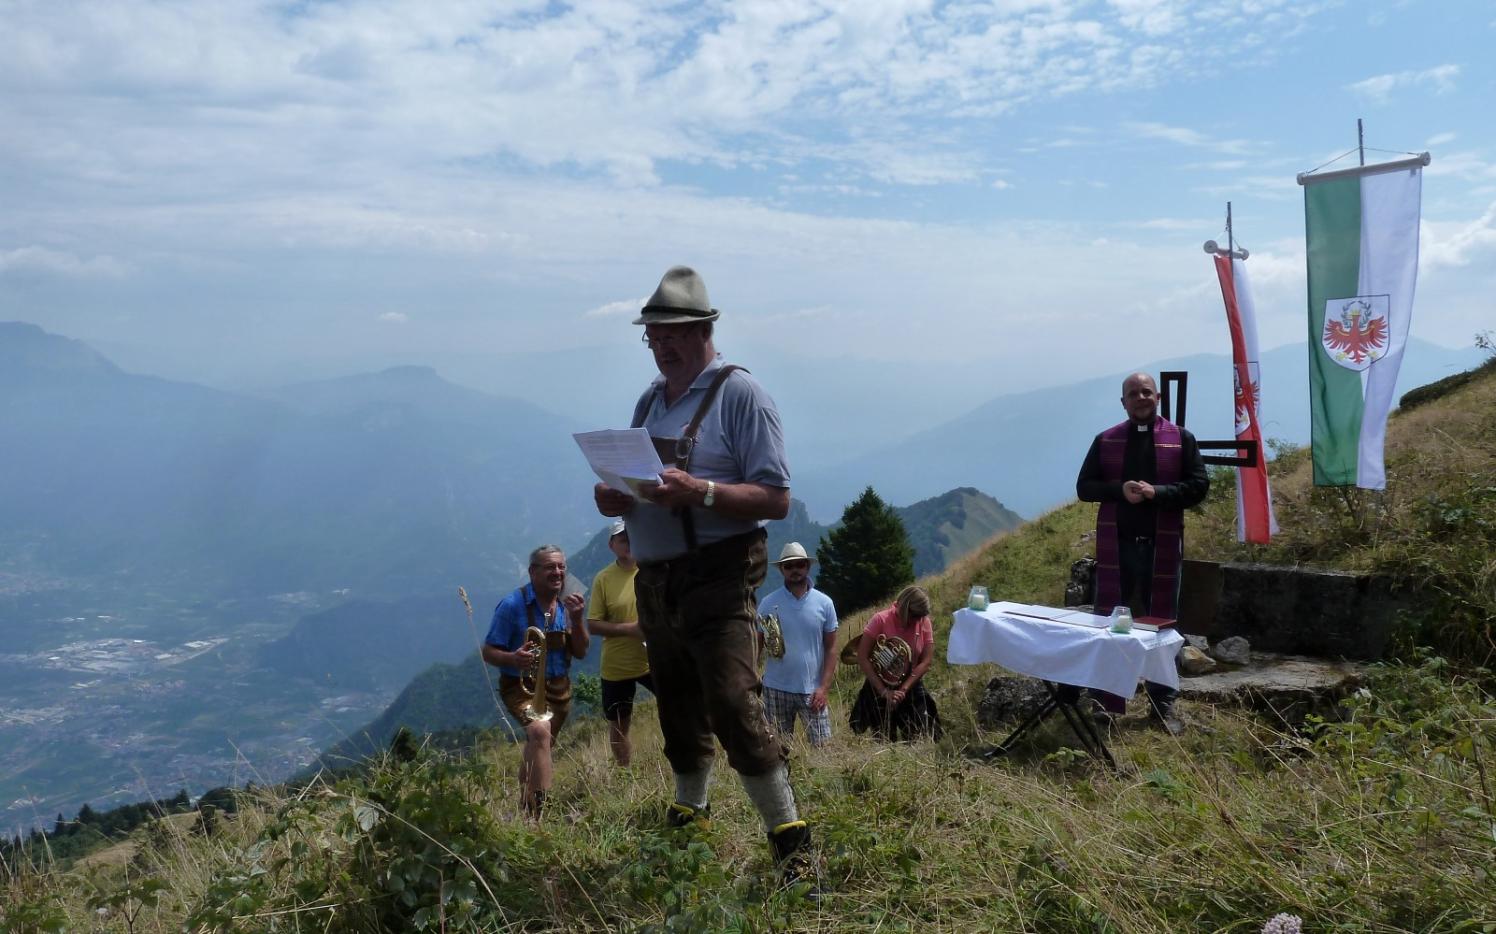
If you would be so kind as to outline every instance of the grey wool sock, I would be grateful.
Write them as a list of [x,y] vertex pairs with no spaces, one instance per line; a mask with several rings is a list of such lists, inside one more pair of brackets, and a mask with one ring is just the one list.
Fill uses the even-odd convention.
[[788,777],[788,767],[781,762],[774,769],[760,776],[740,776],[744,788],[757,810],[767,832],[772,832],[775,828],[798,819],[795,801]]
[[688,773],[674,773],[676,787],[675,802],[698,810],[708,804],[708,795],[712,774],[710,766],[694,772]]

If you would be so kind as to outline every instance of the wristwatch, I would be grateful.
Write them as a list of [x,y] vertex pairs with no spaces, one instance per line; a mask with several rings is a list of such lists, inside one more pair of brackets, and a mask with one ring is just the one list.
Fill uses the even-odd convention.
[[707,480],[707,489],[703,499],[703,506],[709,508],[713,506],[715,501],[715,482],[711,480]]

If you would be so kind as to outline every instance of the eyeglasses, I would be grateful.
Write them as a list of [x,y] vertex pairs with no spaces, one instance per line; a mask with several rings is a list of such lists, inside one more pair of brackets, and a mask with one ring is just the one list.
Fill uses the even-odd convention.
[[805,569],[809,567],[809,561],[799,560],[797,561],[786,561],[780,562],[781,569],[788,570],[792,570]]
[[670,325],[671,333],[664,336],[651,336],[647,332],[639,338],[645,346],[651,349],[667,349],[683,345],[689,337],[701,331],[701,325],[697,324]]

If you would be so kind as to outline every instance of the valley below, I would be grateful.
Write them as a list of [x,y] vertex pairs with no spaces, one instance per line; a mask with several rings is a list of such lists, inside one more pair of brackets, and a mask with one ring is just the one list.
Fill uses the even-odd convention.
[[99,810],[127,802],[171,795],[183,787],[195,796],[214,786],[278,782],[313,763],[319,752],[368,721],[389,703],[399,686],[351,686],[345,678],[290,677],[260,662],[263,648],[289,633],[304,615],[342,603],[346,593],[286,593],[208,603],[160,596],[131,596],[108,587],[70,588],[8,595],[0,621],[6,651],[0,653],[0,829],[10,834],[52,824],[59,812],[70,817],[85,802]]

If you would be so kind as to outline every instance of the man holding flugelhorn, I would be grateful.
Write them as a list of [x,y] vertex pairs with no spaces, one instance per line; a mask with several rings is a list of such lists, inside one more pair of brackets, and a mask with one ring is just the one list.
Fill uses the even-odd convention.
[[525,732],[525,746],[519,773],[522,807],[529,816],[539,819],[552,779],[551,745],[567,718],[571,702],[570,662],[586,655],[590,637],[582,616],[586,601],[581,593],[563,594],[567,573],[564,553],[555,545],[544,545],[531,552],[528,569],[530,582],[507,595],[496,607],[482,650],[483,661],[501,669],[499,691],[507,710]]

